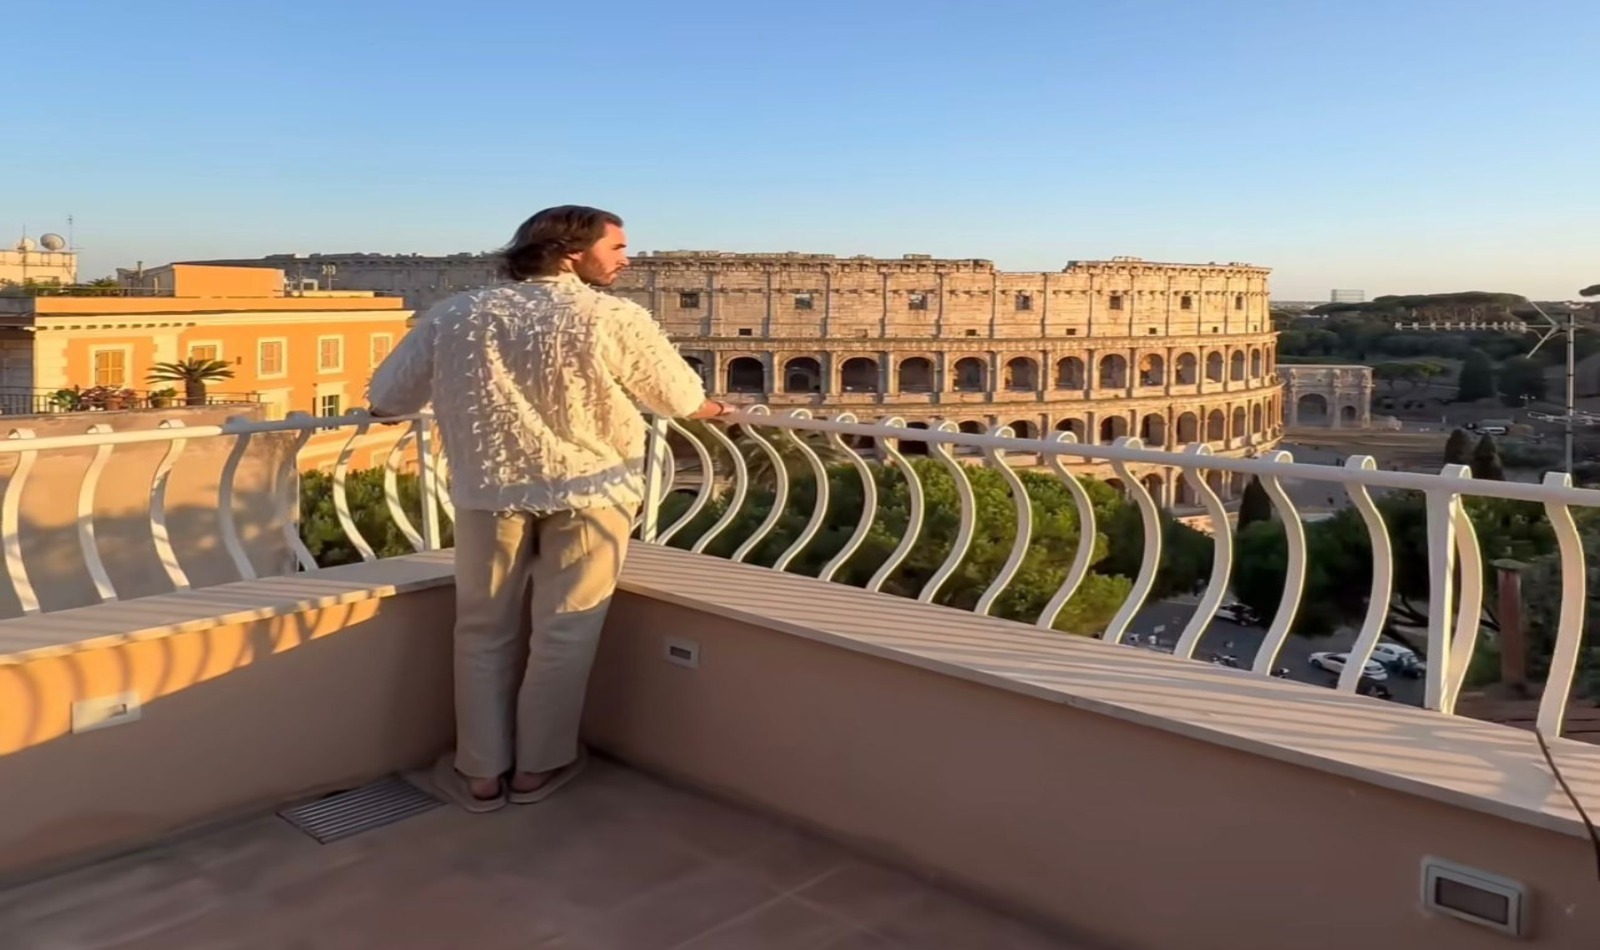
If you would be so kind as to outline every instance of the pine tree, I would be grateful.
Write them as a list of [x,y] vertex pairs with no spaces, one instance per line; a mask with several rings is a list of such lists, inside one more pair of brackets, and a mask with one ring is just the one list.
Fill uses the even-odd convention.
[[1482,480],[1505,480],[1503,466],[1494,439],[1488,434],[1484,434],[1473,451],[1470,465],[1473,477]]
[[1453,431],[1449,437],[1444,450],[1444,463],[1468,465],[1472,462],[1473,444],[1470,434],[1465,430],[1458,428]]
[[1468,353],[1459,374],[1457,402],[1472,402],[1495,395],[1496,390],[1494,368],[1489,356],[1480,350],[1474,349]]
[[1242,493],[1238,515],[1237,530],[1242,531],[1252,523],[1272,521],[1274,509],[1271,500],[1258,478],[1253,476]]

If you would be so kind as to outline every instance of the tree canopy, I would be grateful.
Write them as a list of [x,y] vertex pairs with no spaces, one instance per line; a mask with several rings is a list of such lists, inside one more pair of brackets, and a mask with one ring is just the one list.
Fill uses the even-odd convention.
[[1475,350],[1467,355],[1459,374],[1457,400],[1463,402],[1472,402],[1492,396],[1495,392],[1495,375],[1493,363],[1488,355],[1481,351]]

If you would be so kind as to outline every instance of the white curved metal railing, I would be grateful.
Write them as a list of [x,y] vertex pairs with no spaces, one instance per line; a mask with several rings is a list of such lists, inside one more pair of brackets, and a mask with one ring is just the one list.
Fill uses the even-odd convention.
[[[776,416],[765,407],[752,407],[719,422],[694,426],[659,421],[654,425],[642,541],[663,543],[681,535],[691,522],[721,508],[713,523],[688,545],[697,554],[724,537],[755,497],[769,507],[760,523],[728,556],[748,563],[784,517],[805,519],[795,538],[769,566],[788,569],[826,528],[849,534],[817,573],[827,581],[862,548],[881,509],[878,479],[902,479],[905,490],[904,532],[862,587],[877,592],[905,564],[932,516],[924,482],[906,456],[904,442],[922,442],[932,463],[954,480],[954,539],[948,552],[914,597],[930,603],[944,593],[977,539],[976,498],[968,472],[975,464],[997,470],[1013,505],[1016,525],[1007,557],[971,608],[988,614],[1011,587],[1028,551],[1036,512],[1007,458],[1009,453],[1035,460],[1065,486],[1080,527],[1078,547],[1061,583],[1033,623],[1050,629],[1090,573],[1097,528],[1093,505],[1080,479],[1084,462],[1104,465],[1120,480],[1142,523],[1143,551],[1130,590],[1100,637],[1119,643],[1149,602],[1162,554],[1161,506],[1140,476],[1159,471],[1166,486],[1183,474],[1212,530],[1212,568],[1193,613],[1172,646],[1174,655],[1190,659],[1227,595],[1237,559],[1228,512],[1206,475],[1237,473],[1258,478],[1285,530],[1285,587],[1254,660],[1241,675],[1272,676],[1300,612],[1327,606],[1304,603],[1309,555],[1302,512],[1283,483],[1292,479],[1336,485],[1348,496],[1370,538],[1373,572],[1369,600],[1336,690],[1356,692],[1389,618],[1395,586],[1395,553],[1373,491],[1417,491],[1424,498],[1429,542],[1427,654],[1423,705],[1452,714],[1476,647],[1484,603],[1485,558],[1462,499],[1472,496],[1542,504],[1559,544],[1564,591],[1549,682],[1540,703],[1540,727],[1556,735],[1576,675],[1587,599],[1584,556],[1572,509],[1600,507],[1600,491],[1572,487],[1569,477],[1552,472],[1542,484],[1474,480],[1463,466],[1447,466],[1438,474],[1381,470],[1370,456],[1352,456],[1341,466],[1295,462],[1288,451],[1269,451],[1257,458],[1223,457],[1201,443],[1177,453],[1145,448],[1137,438],[1120,438],[1110,445],[1082,445],[1067,431],[1045,439],[1019,438],[1006,426],[984,434],[960,432],[952,423],[912,430],[898,417],[865,424],[848,414],[824,420],[802,409]],[[855,478],[861,483],[861,511],[839,515],[855,522],[829,525],[829,471],[821,447],[837,462],[832,478]],[[660,524],[662,503],[671,490],[690,493],[690,500],[669,523]],[[808,512],[787,511],[799,479],[817,486]],[[698,478],[680,477],[680,469],[698,469]],[[752,460],[761,461],[761,479],[752,474]]]
[[[115,602],[120,596],[97,539],[97,496],[107,469],[123,447],[164,443],[166,448],[150,476],[148,522],[153,554],[174,591],[191,587],[190,577],[175,551],[170,525],[172,476],[188,449],[206,440],[232,440],[217,481],[218,536],[224,553],[242,580],[259,576],[242,534],[237,511],[239,473],[255,437],[275,433],[295,434],[286,457],[269,477],[274,507],[272,518],[281,523],[286,546],[298,569],[313,570],[319,566],[299,531],[300,458],[317,433],[347,432],[332,472],[333,504],[343,533],[362,560],[373,560],[378,555],[356,522],[348,494],[352,458],[363,445],[381,449],[381,441],[373,435],[374,421],[361,411],[339,417],[313,417],[299,412],[282,421],[255,421],[239,417],[220,424],[189,426],[178,420],[163,421],[158,428],[120,431],[103,424],[89,425],[82,434],[43,436],[28,428],[13,428],[0,443],[0,456],[16,456],[0,499],[0,555],[23,616],[40,612],[41,605],[21,536],[24,513],[23,497],[41,461],[54,452],[93,450],[77,486],[74,514],[77,547],[98,602]],[[382,463],[384,508],[406,541],[416,552],[439,547],[438,507],[452,514],[442,496],[443,466],[435,454],[431,414],[418,414],[384,421],[400,430]],[[420,528],[412,521],[401,502],[399,477],[409,451],[415,466],[422,518]]]

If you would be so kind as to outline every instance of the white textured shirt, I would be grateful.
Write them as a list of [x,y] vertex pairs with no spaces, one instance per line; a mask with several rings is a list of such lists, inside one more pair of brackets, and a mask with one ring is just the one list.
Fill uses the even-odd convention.
[[451,498],[458,508],[492,511],[555,511],[642,503],[646,423],[639,407],[664,416],[686,416],[699,409],[707,398],[699,375],[685,362],[644,307],[594,289],[571,274],[503,284],[449,297],[422,316],[374,373],[369,396],[374,411],[388,416],[415,413],[431,401],[449,464]]

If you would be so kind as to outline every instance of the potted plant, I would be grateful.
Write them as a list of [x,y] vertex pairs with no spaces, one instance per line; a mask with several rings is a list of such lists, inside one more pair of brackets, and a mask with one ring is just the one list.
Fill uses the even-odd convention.
[[81,401],[80,408],[87,410],[103,410],[107,408],[107,402],[112,391],[110,387],[102,386],[95,386],[81,391]]
[[150,395],[150,404],[152,408],[167,408],[173,404],[177,395],[177,390],[171,387],[168,387],[153,391]]
[[138,397],[136,392],[130,389],[122,388],[108,388],[104,397],[103,407],[110,411],[117,411],[129,408],[134,408]]
[[82,411],[85,407],[83,392],[79,387],[73,387],[69,389],[58,389],[49,396],[49,404],[52,409],[58,411]]
[[185,404],[191,406],[204,406],[207,401],[207,384],[219,380],[230,379],[235,375],[232,369],[225,361],[191,358],[180,361],[156,364],[146,378],[149,383],[177,383],[183,386]]

